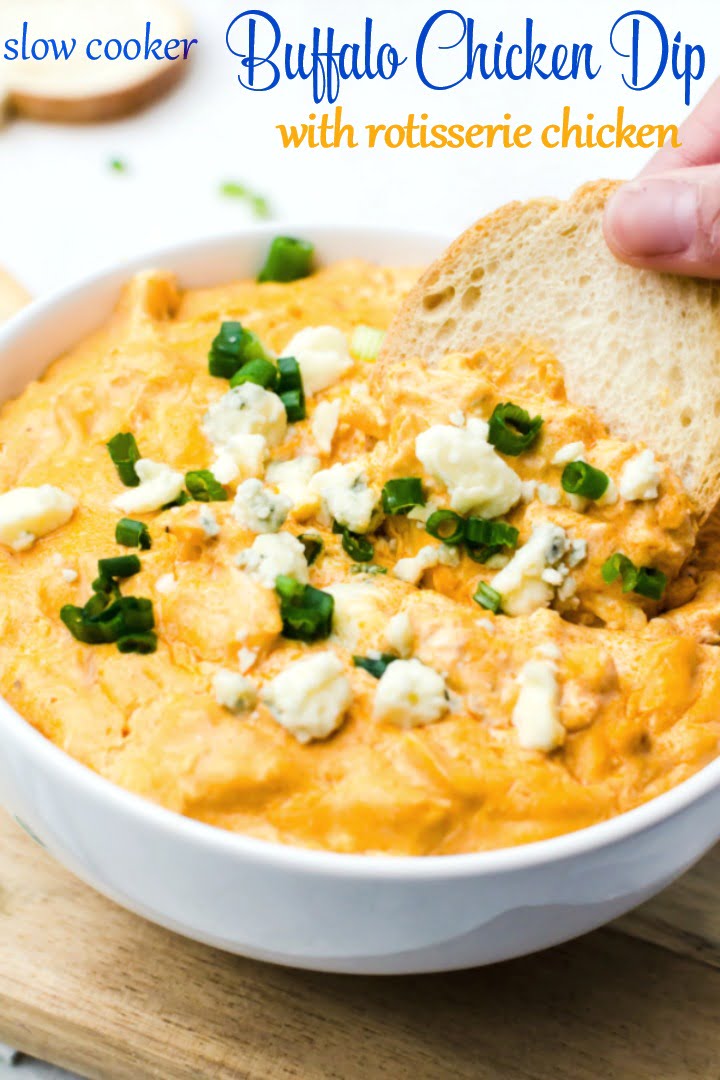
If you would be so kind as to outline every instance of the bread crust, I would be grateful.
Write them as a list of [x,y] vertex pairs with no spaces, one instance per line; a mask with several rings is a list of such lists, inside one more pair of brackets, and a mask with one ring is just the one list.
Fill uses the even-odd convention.
[[593,407],[614,435],[647,444],[678,473],[704,520],[720,499],[720,287],[716,283],[633,269],[618,262],[605,245],[602,223],[604,208],[619,182],[602,180],[584,185],[566,202],[546,198],[507,204],[474,224],[425,272],[407,298],[387,334],[380,359],[382,373],[398,361],[416,356],[431,364],[434,356],[451,351],[475,352],[492,343],[534,338],[557,354],[572,401]]

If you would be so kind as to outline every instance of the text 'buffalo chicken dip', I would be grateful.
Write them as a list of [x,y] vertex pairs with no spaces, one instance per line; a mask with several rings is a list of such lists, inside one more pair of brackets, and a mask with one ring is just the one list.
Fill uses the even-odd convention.
[[533,340],[466,355],[435,355],[430,362],[377,360],[383,332],[416,274],[347,261],[310,274],[310,247],[283,237],[275,242],[260,280],[180,293],[171,275],[147,272],[131,282],[109,324],[63,357],[0,414],[0,689],[10,703],[56,745],[106,778],[173,810],[220,827],[270,840],[344,852],[426,855],[468,852],[534,841],[584,827],[636,806],[687,778],[717,755],[720,732],[720,582],[714,522],[698,536],[692,504],[669,465],[647,448],[614,439],[591,411],[567,401],[558,363]]

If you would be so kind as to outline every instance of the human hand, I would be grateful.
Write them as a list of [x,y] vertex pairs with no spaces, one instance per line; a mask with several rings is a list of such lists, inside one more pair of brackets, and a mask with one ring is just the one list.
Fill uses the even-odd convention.
[[637,179],[623,185],[607,204],[604,225],[607,242],[618,258],[634,266],[700,277],[720,278],[720,80],[717,81],[680,129],[681,148],[665,147],[655,156]]

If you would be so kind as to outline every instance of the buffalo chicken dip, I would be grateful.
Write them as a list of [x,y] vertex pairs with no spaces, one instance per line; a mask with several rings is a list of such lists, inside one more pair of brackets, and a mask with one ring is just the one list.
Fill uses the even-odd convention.
[[182,293],[167,273],[144,273],[130,283],[108,325],[59,360],[0,413],[0,690],[11,704],[57,746],[116,784],[187,816],[254,837],[341,852],[419,855],[460,853],[520,844],[581,828],[632,808],[690,776],[717,755],[720,732],[720,664],[715,646],[720,624],[720,549],[713,521],[698,537],[693,507],[671,467],[645,447],[615,440],[591,411],[567,400],[559,366],[540,344],[526,339],[469,355],[436,355],[427,363],[378,358],[384,330],[416,274],[347,261],[311,274],[309,246],[280,237],[259,280]]

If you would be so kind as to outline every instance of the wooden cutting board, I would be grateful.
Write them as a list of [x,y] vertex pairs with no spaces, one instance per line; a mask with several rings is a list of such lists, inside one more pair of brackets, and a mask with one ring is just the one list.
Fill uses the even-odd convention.
[[[0,811],[0,1041],[98,1080],[376,1080],[597,1080],[717,1080],[720,1075],[720,848],[659,898],[606,929],[549,952],[491,968],[449,975],[382,979],[310,974],[239,959],[182,939],[122,910],[74,879]],[[8,315],[27,297],[0,271],[0,311]]]
[[293,971],[236,958],[187,941],[131,915],[97,895],[60,868],[9,819],[0,814],[0,1040],[99,1080],[285,1080],[376,1080],[466,1080],[716,1080],[720,1073],[720,849],[658,899],[609,928],[555,950],[495,967],[442,976],[386,978],[331,976]]

